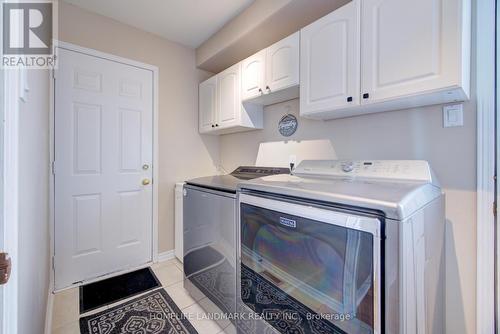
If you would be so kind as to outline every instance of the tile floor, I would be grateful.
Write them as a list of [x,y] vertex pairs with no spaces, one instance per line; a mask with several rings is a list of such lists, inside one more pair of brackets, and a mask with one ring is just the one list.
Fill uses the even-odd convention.
[[[190,315],[190,321],[199,334],[215,334],[224,333],[231,334],[235,333],[235,329],[228,320],[225,320],[216,322],[207,318],[205,309],[212,311],[209,300],[206,298],[199,300],[194,300],[183,287],[183,273],[182,264],[175,259],[170,261],[160,262],[151,267],[164,288],[184,314]],[[73,288],[55,294],[53,309],[52,330],[52,334],[80,334],[79,327],[79,297],[78,288]],[[105,310],[124,302],[124,300],[81,315],[85,316]],[[131,299],[136,298],[141,295],[137,295],[130,298]]]

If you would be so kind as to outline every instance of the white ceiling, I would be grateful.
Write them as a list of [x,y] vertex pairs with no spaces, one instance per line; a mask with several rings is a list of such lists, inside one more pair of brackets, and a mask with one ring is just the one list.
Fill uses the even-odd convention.
[[63,0],[69,3],[114,19],[121,22],[155,34],[176,42],[195,48],[199,46],[227,23],[250,5],[255,0],[148,0],[144,1],[132,0]]

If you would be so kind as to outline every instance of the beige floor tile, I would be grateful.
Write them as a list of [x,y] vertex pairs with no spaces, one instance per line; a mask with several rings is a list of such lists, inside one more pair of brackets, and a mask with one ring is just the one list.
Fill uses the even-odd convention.
[[183,286],[183,282],[182,281],[177,283],[166,288],[165,289],[170,296],[176,304],[180,309],[183,309],[187,307],[196,303],[196,301]]
[[195,328],[199,334],[216,334],[222,331],[222,329],[214,320],[207,319],[207,315],[201,306],[197,304],[194,304],[182,310],[182,311],[186,316],[187,318]]
[[53,314],[52,324],[53,328],[57,328],[62,326],[79,320],[79,288],[73,288],[56,293],[54,297]]
[[182,271],[183,271],[183,264],[184,263],[180,262],[177,258],[173,260],[174,264]]
[[155,274],[158,278],[163,286],[163,287],[167,287],[176,283],[184,281],[183,280],[183,274],[181,270],[176,266],[173,264],[169,264],[171,265],[162,266],[158,268],[153,268],[153,270]]
[[214,304],[211,300],[207,298],[203,298],[202,300],[198,301],[198,304],[202,307],[205,312],[211,315],[212,315],[212,319],[217,322],[220,328],[224,328],[230,325],[230,320],[225,317],[224,312],[222,312],[218,306]]
[[52,330],[52,334],[80,334],[79,322],[78,321],[76,322],[72,322],[57,328],[55,328]]
[[234,326],[231,322],[226,328],[225,327],[221,333],[220,331],[220,334],[224,333],[225,334],[237,334],[237,331],[235,325]]
[[156,269],[161,268],[167,266],[176,265],[176,261],[179,262],[175,259],[170,259],[172,260],[162,261],[158,262],[151,265],[152,270],[153,269]]

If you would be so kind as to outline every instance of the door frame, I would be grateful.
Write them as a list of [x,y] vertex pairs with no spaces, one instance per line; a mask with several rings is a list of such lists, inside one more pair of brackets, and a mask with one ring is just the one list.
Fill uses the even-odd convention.
[[21,98],[21,85],[20,70],[9,69],[3,71],[4,75],[4,87],[3,91],[4,97],[4,102],[2,106],[5,112],[2,116],[4,124],[4,137],[3,144],[4,148],[3,167],[3,194],[11,194],[3,197],[3,207],[4,247],[11,257],[12,263],[11,275],[8,284],[9,289],[4,289],[2,305],[3,319],[2,327],[4,333],[17,333],[18,317],[18,242],[19,200],[18,191],[19,171],[18,173],[19,153],[19,114]]
[[[63,49],[80,53],[87,55],[128,65],[143,69],[152,71],[153,75],[153,167],[152,190],[153,200],[152,211],[152,261],[142,265],[133,268],[129,268],[94,278],[56,291],[61,291],[67,289],[128,272],[147,266],[152,263],[158,262],[159,257],[158,236],[158,215],[159,169],[158,165],[159,159],[158,139],[159,133],[158,129],[159,99],[159,68],[156,66],[140,62],[115,55],[84,47],[70,43],[56,40],[54,43],[54,52],[57,56],[58,49]],[[53,68],[50,72],[50,159],[51,166],[50,181],[50,201],[49,205],[50,235],[50,252],[52,264],[51,277],[51,291],[56,292],[54,285],[55,277],[55,264],[54,260],[55,252],[55,176],[52,170],[55,154],[55,72]]]
[[497,259],[495,253],[495,229],[496,221],[495,206],[497,202],[495,175],[496,171],[497,148],[496,115],[499,110],[495,111],[495,69],[495,60],[496,0],[478,0],[476,4],[476,62],[477,75],[476,80],[477,104],[477,237],[476,307],[476,333],[494,333],[496,325],[495,312],[495,297],[498,284],[495,280],[495,272]]

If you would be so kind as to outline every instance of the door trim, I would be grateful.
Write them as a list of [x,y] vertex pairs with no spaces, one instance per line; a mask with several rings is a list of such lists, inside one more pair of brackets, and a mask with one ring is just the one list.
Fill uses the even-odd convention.
[[[159,133],[158,128],[159,100],[158,96],[159,92],[159,68],[156,66],[140,62],[115,55],[61,41],[54,41],[54,52],[57,56],[57,49],[63,49],[80,53],[151,71],[153,74],[153,172],[152,193],[153,197],[152,214],[152,236],[151,263],[157,262],[159,249],[158,244],[158,202],[159,180],[159,171],[158,164],[159,160],[158,137]],[[50,172],[50,206],[49,210],[50,228],[50,251],[52,263],[51,278],[51,289],[56,292],[54,287],[55,275],[54,259],[55,251],[55,180],[54,173]],[[55,142],[54,138],[55,134],[55,72],[52,68],[50,76],[50,159],[51,165],[54,160],[55,152]],[[142,265],[136,268],[126,268],[122,271],[110,273],[104,276],[98,277],[100,279],[125,273],[145,266]],[[88,280],[73,286],[78,286],[88,282]]]
[[18,271],[19,267],[18,254],[18,229],[19,207],[18,183],[19,177],[18,167],[19,159],[19,110],[21,99],[21,71],[12,69],[10,70],[4,70],[4,116],[4,139],[3,143],[4,147],[3,170],[4,175],[3,194],[9,194],[9,196],[3,196],[3,201],[4,245],[5,249],[9,254],[12,260],[11,276],[8,285],[9,288],[4,290],[2,305],[3,319],[2,328],[4,333],[17,333],[18,317]]
[[477,93],[477,227],[477,256],[476,291],[476,333],[495,333],[495,294],[491,291],[496,291],[495,282],[495,232],[495,219],[493,211],[495,199],[495,162],[496,158],[495,137],[495,70],[495,39],[495,0],[478,0],[477,5],[475,22],[478,22],[476,31],[477,49],[476,65],[477,69],[476,89]]

